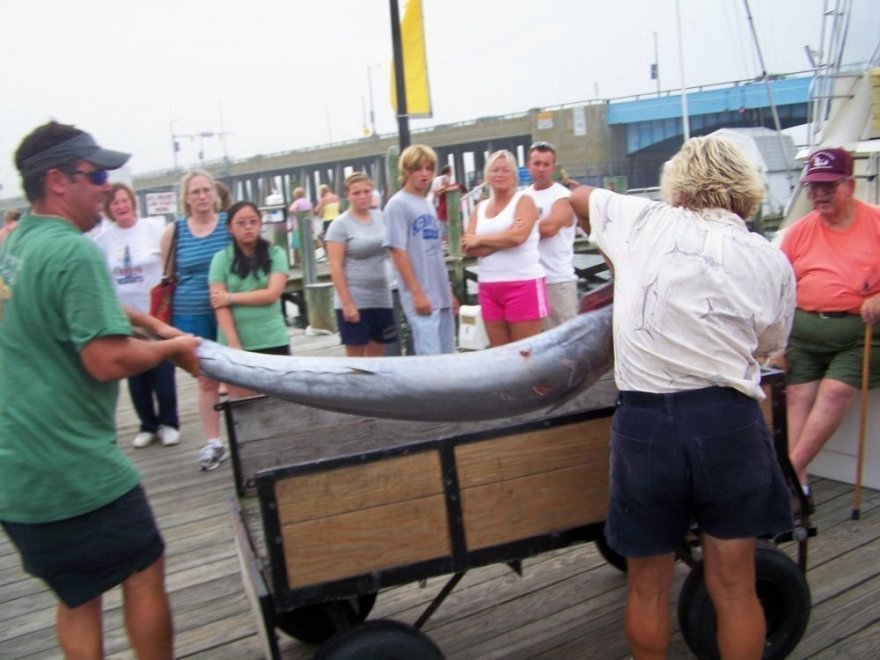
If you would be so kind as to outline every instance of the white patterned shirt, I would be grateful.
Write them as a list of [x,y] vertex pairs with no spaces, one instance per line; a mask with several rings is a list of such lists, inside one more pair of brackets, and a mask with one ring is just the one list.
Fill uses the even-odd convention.
[[734,388],[753,398],[761,400],[760,368],[756,358],[783,350],[791,327],[795,303],[795,279],[786,257],[760,235],[749,233],[742,219],[725,209],[692,210],[594,188],[590,196],[591,239],[614,264],[614,340],[616,384],[619,390],[667,393],[714,386]]

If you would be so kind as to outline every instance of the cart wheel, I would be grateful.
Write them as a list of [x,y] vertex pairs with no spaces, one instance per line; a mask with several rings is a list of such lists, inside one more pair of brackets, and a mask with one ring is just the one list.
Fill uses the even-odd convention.
[[289,635],[309,644],[321,644],[336,634],[364,621],[369,614],[376,600],[377,594],[373,592],[346,599],[332,601],[305,606],[286,612],[275,612],[275,625],[281,630]]
[[[809,587],[804,576],[797,565],[785,553],[769,543],[760,542],[756,549],[756,590],[766,618],[766,637],[763,655],[764,660],[785,658],[797,645],[804,634],[810,616],[811,602]],[[686,578],[681,590],[678,603],[678,618],[683,637],[693,653],[700,659],[715,659],[719,657],[716,641],[716,622],[715,613],[703,577],[703,566],[701,560]]]
[[378,619],[360,624],[336,636],[318,649],[313,660],[443,660],[444,656],[439,648],[427,635],[411,625],[388,619]]
[[593,540],[601,556],[612,566],[625,573],[627,572],[627,563],[626,558],[618,553],[610,547],[604,535],[604,527],[603,531]]

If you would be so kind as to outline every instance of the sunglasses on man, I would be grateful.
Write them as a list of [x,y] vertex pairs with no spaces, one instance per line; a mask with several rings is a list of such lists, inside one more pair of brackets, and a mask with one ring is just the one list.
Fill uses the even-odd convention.
[[85,171],[81,170],[71,170],[68,174],[72,176],[79,174],[85,176],[93,185],[98,186],[104,185],[108,181],[109,175],[108,171],[104,170]]

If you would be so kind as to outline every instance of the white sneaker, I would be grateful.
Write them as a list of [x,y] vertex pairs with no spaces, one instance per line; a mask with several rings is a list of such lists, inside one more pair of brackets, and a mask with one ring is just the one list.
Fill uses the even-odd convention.
[[155,433],[142,431],[137,434],[132,443],[135,448],[143,448],[149,446],[156,438]]
[[180,434],[178,430],[173,427],[162,425],[160,425],[157,434],[160,440],[164,446],[170,446],[179,444],[180,440]]
[[227,460],[227,454],[226,449],[220,440],[215,439],[208,442],[202,449],[199,456],[199,462],[201,470],[206,471],[211,471],[217,469],[223,461]]

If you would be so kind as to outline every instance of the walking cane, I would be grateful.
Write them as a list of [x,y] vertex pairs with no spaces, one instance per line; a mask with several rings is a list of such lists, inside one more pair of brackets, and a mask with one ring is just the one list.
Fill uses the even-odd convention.
[[869,323],[865,327],[861,390],[861,402],[859,436],[858,440],[859,444],[857,457],[856,480],[854,496],[854,503],[851,520],[860,520],[861,489],[863,472],[863,466],[866,438],[867,416],[867,401],[870,378],[870,357],[872,338],[873,324]]

